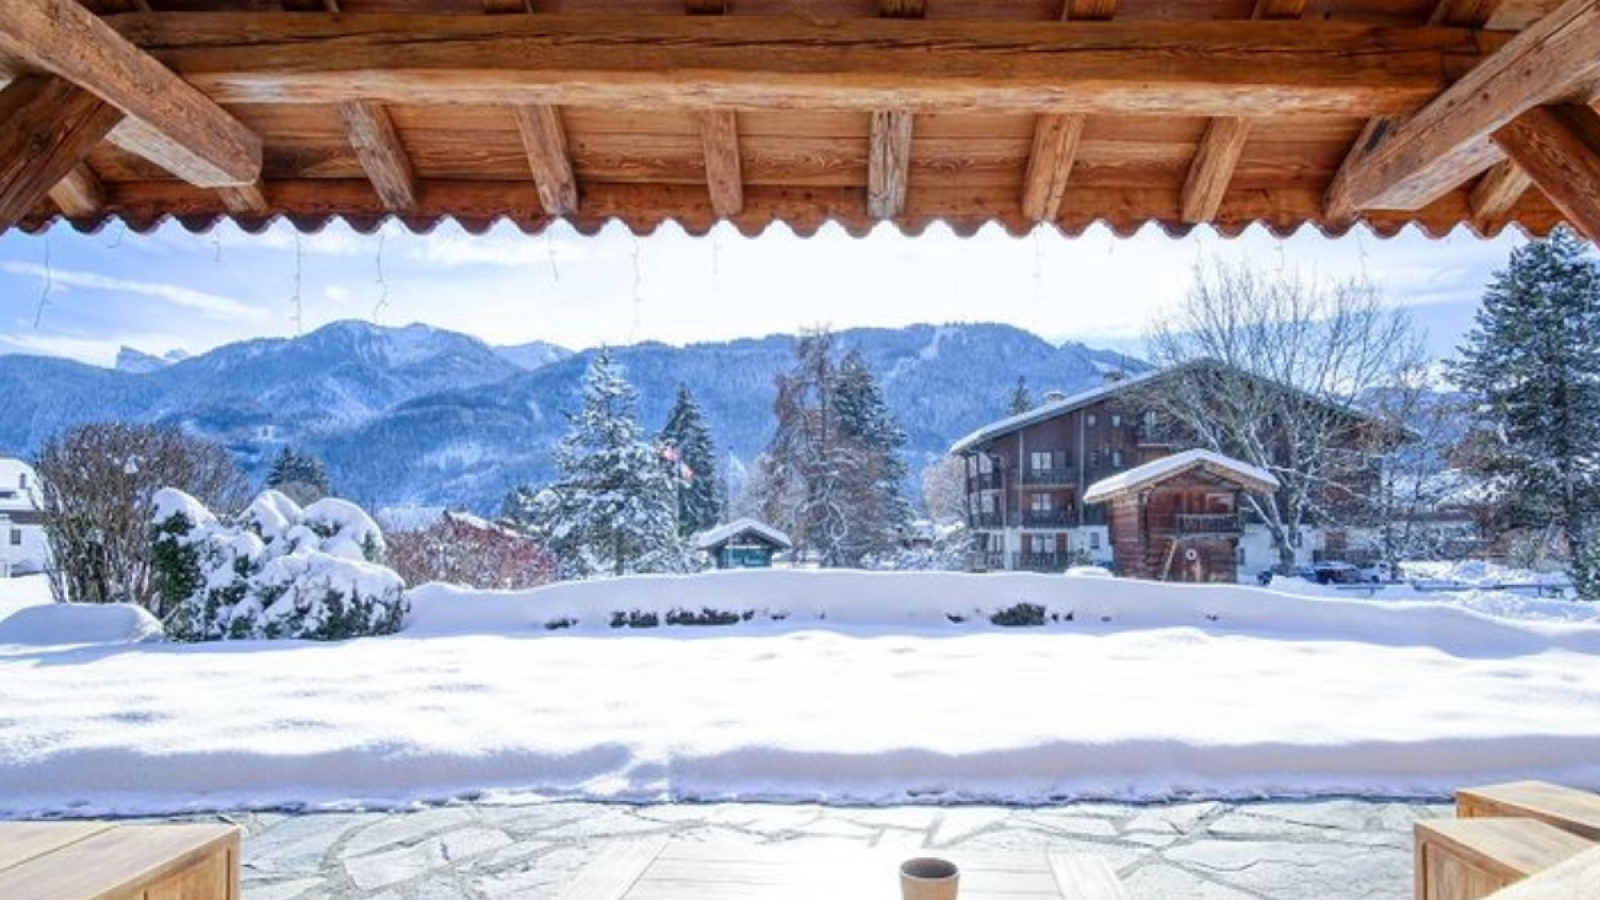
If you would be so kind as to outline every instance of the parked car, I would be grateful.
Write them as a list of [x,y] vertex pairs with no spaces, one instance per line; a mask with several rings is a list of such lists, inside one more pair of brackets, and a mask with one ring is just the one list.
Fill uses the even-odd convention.
[[[1378,582],[1377,577],[1350,563],[1339,561],[1324,561],[1308,565],[1299,565],[1292,568],[1285,577],[1298,578],[1318,584],[1360,584]],[[1258,573],[1257,582],[1264,586],[1269,584],[1279,573],[1269,569]]]

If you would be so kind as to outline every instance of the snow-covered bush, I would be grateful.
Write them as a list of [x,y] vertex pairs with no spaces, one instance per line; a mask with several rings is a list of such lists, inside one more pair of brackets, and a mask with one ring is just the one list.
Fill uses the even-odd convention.
[[266,491],[232,522],[219,521],[204,505],[181,491],[165,489],[156,494],[152,544],[156,581],[166,603],[174,610],[167,623],[169,634],[183,640],[286,638],[333,640],[398,631],[408,610],[401,577],[381,564],[385,548],[381,531],[367,514],[349,502],[324,498],[303,509],[278,491]]

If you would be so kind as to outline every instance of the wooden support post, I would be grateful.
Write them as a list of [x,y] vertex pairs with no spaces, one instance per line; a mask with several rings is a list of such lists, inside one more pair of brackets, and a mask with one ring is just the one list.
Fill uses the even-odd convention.
[[1211,221],[1216,215],[1250,132],[1250,120],[1240,117],[1214,118],[1208,125],[1188,173],[1181,195],[1181,216],[1184,223],[1194,224]]
[[1473,188],[1469,199],[1474,218],[1480,225],[1490,224],[1506,216],[1533,182],[1523,170],[1511,161],[1507,160],[1497,164],[1486,173]]
[[743,211],[743,185],[736,112],[724,110],[702,112],[699,118],[706,172],[706,178],[713,208],[719,216],[735,216]]
[[906,110],[875,111],[872,115],[869,157],[868,186],[868,212],[871,217],[879,219],[891,219],[900,214],[905,205],[914,114]]
[[389,116],[382,104],[371,102],[342,103],[339,108],[349,141],[355,150],[360,164],[386,207],[392,210],[405,210],[415,205],[416,191],[412,166]]
[[48,192],[48,196],[68,218],[89,218],[98,214],[104,206],[104,188],[100,180],[87,163],[79,163]]
[[1539,187],[1575,228],[1593,242],[1600,243],[1600,115],[1588,106],[1565,106],[1535,107],[1494,133],[1493,140]]
[[261,171],[261,142],[256,135],[158,61],[136,47],[74,0],[0,0],[0,52],[65,78],[119,109],[131,119],[118,144],[132,149],[193,184],[206,187],[254,183]]
[[579,195],[568,152],[565,132],[557,107],[545,105],[524,105],[515,108],[516,119],[542,206],[547,214],[557,216],[572,214],[578,210]]
[[56,76],[25,76],[12,81],[0,93],[0,233],[8,229],[47,197],[48,193],[79,166],[93,147],[100,142],[123,117],[121,112],[94,95]]
[[1034,222],[1051,222],[1057,218],[1075,159],[1086,116],[1046,114],[1038,117],[1024,185],[1022,208],[1024,215]]
[[1409,119],[1384,130],[1366,151],[1348,161],[1327,195],[1329,218],[1347,218],[1364,209],[1418,209],[1499,161],[1503,154],[1489,136],[1532,108],[1557,99],[1600,74],[1600,0],[1570,0],[1516,36]]

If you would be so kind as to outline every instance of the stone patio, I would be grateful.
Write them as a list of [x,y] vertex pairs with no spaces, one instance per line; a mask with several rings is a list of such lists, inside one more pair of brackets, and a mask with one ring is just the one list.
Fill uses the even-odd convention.
[[1133,900],[1407,900],[1412,890],[1411,827],[1416,819],[1450,814],[1450,806],[1359,800],[1311,802],[1195,803],[1144,806],[1092,803],[1040,808],[974,806],[865,808],[739,804],[637,806],[565,803],[513,806],[449,805],[408,812],[299,814],[260,813],[223,816],[247,829],[243,855],[244,900],[550,900],[599,847],[611,841],[658,835],[686,841],[874,847],[914,850],[949,848],[1010,850],[1048,847],[1101,854],[1117,868]]

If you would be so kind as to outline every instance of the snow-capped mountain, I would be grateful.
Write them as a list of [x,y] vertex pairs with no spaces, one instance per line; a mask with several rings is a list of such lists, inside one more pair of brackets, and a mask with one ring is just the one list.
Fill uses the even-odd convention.
[[174,349],[160,356],[153,355],[128,346],[121,346],[114,364],[115,370],[132,374],[145,374],[165,368],[174,363],[189,358],[188,354],[181,350]]
[[[234,344],[142,374],[101,369],[58,359],[0,355],[0,445],[31,454],[52,434],[73,423],[106,419],[176,422],[228,445],[255,476],[286,442],[323,457],[341,493],[375,507],[419,503],[493,511],[509,486],[547,479],[552,473],[551,449],[566,428],[565,414],[578,408],[578,382],[593,350],[575,354],[548,344],[495,349],[467,335],[416,325],[396,329],[343,321],[298,338],[255,340]],[[859,348],[882,381],[888,398],[908,434],[907,460],[913,471],[944,452],[951,440],[1003,414],[1017,377],[1024,376],[1037,399],[1049,390],[1075,391],[1100,383],[1108,370],[1143,371],[1143,363],[1078,344],[1057,345],[1006,325],[921,325],[898,329],[855,329],[836,334],[839,349]],[[640,394],[642,416],[649,429],[660,427],[679,382],[699,397],[725,460],[733,467],[747,466],[770,437],[774,379],[792,363],[793,335],[674,347],[650,342],[612,350]]]

